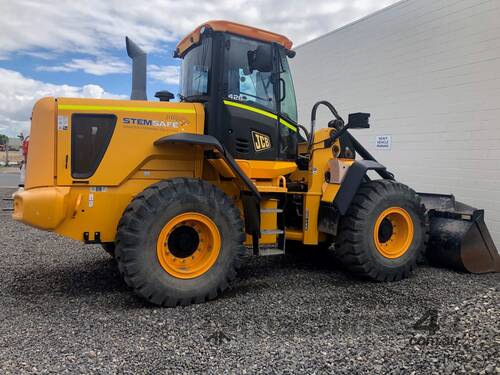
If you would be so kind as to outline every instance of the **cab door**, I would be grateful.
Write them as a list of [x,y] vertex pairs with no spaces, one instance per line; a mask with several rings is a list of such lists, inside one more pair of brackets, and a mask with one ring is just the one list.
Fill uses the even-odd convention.
[[[222,76],[221,121],[224,131],[219,133],[222,137],[222,142],[228,151],[237,159],[258,160],[278,160],[280,145],[277,91],[276,61],[273,56],[274,47],[270,44],[239,37],[226,33],[224,47]],[[266,63],[251,64],[256,59],[255,54]]]

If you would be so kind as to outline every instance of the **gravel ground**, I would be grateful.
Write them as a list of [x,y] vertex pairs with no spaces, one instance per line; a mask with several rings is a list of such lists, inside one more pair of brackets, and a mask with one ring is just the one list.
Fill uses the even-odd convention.
[[[0,215],[0,275],[0,373],[193,373],[197,372],[250,374],[259,373],[467,373],[500,374],[500,274],[472,275],[423,266],[408,279],[397,283],[372,283],[353,279],[341,270],[330,255],[309,257],[291,255],[260,258],[249,257],[235,285],[216,301],[184,308],[162,309],[145,304],[126,289],[112,260],[97,246],[84,245],[13,222],[7,212]],[[415,329],[414,324],[427,315],[422,330]],[[437,317],[437,329],[433,329],[432,318]]]

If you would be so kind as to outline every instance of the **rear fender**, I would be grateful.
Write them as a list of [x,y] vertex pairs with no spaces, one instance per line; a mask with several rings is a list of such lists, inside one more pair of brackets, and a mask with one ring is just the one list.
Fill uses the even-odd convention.
[[223,175],[227,175],[230,170],[246,188],[247,187],[251,194],[257,198],[260,202],[261,196],[256,186],[238,165],[232,156],[220,143],[215,137],[208,135],[185,133],[180,133],[163,137],[155,141],[154,145],[158,147],[162,147],[169,144],[188,144],[200,146],[209,151],[217,151],[223,160],[225,164],[220,167],[222,168],[219,172]]

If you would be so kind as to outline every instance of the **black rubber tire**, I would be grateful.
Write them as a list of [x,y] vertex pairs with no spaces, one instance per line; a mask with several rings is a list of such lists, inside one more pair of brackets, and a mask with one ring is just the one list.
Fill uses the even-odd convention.
[[[116,246],[116,260],[120,271],[125,281],[139,296],[156,305],[172,307],[180,305],[184,306],[213,299],[220,295],[236,277],[237,271],[240,267],[245,250],[243,243],[245,239],[242,220],[239,211],[230,198],[222,191],[213,185],[202,180],[181,178],[159,182],[151,186],[135,197],[124,213],[118,226]],[[219,255],[213,266],[203,274],[195,278],[189,279],[176,278],[165,271],[157,259],[156,246],[158,235],[166,223],[177,215],[186,212],[197,212],[207,216],[216,224],[221,236],[221,247]]]
[[[427,227],[425,217],[425,208],[416,192],[403,184],[389,180],[375,180],[363,184],[359,189],[346,215],[340,219],[339,232],[335,248],[338,257],[343,265],[352,273],[358,276],[376,281],[396,281],[407,277],[416,266],[417,262],[421,258],[425,248],[427,236]],[[383,256],[377,249],[372,235],[376,220],[383,210],[393,206],[400,207],[406,210],[413,221],[414,231],[413,241],[407,251],[398,258],[390,259]]]
[[115,258],[115,243],[113,242],[107,242],[105,243],[101,243],[101,245],[104,251],[109,254],[112,258]]

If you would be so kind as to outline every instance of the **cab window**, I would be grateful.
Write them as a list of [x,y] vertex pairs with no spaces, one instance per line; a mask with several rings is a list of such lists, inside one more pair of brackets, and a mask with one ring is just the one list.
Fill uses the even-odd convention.
[[182,62],[181,69],[181,95],[186,98],[188,97],[208,95],[209,85],[209,75],[211,60],[212,38],[205,38],[200,45],[194,48],[187,53]]
[[287,58],[283,51],[280,54],[280,80],[281,88],[280,92],[281,106],[281,114],[287,118],[297,123],[298,119],[297,112],[297,107],[295,94],[292,77]]
[[261,71],[251,67],[249,61],[251,54],[255,52],[262,43],[233,36],[229,36],[226,45],[226,50],[225,57],[224,96],[232,100],[242,102],[248,105],[257,106],[272,112],[277,112],[277,107],[275,95],[275,89],[272,78],[272,71]]

